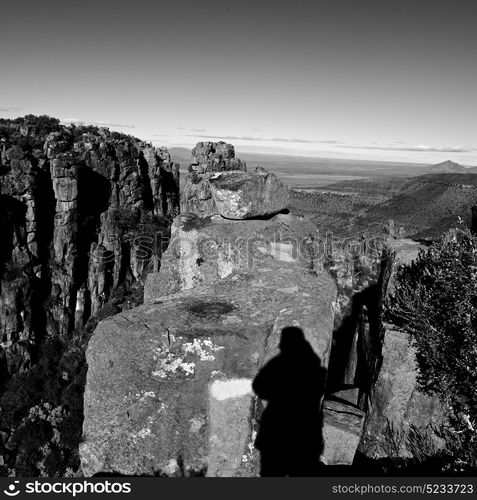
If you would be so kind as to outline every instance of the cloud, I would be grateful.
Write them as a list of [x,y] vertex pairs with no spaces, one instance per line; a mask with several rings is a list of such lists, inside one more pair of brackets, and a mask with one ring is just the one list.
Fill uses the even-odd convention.
[[135,124],[125,124],[116,122],[108,121],[87,121],[81,120],[74,118],[65,118],[60,121],[69,124],[73,123],[82,124],[87,124],[96,126],[100,127],[121,128],[136,128]]
[[22,109],[21,107],[9,106],[1,106],[0,108],[0,112],[14,112],[18,111]]
[[398,151],[419,152],[423,152],[427,153],[431,152],[446,153],[456,153],[471,152],[476,150],[475,148],[459,146],[453,146],[439,147],[423,145],[413,146],[405,146],[401,147],[393,146],[369,146],[347,145],[337,145],[336,147],[342,148],[353,149],[382,150],[380,151]]
[[295,138],[289,138],[277,137],[271,138],[256,136],[239,136],[229,135],[225,136],[209,134],[209,135],[190,134],[186,134],[185,137],[203,138],[208,139],[217,137],[218,138],[226,140],[240,140],[256,142],[270,142],[291,143],[314,144],[342,144],[342,141],[330,140],[311,140]]
[[127,124],[114,122],[106,121],[99,121],[95,122],[91,122],[91,124],[99,126],[111,127],[122,128],[135,128],[137,127],[133,124]]
[[176,127],[177,130],[183,131],[196,132],[201,133],[205,133],[206,131],[206,129],[190,128],[180,127]]

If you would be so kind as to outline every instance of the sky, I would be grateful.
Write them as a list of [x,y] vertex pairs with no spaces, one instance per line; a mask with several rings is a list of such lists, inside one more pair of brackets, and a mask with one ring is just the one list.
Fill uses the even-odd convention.
[[2,0],[0,11],[2,26],[0,33],[0,117],[13,117],[29,114],[49,114],[66,122],[75,121],[103,125],[160,145],[189,147],[202,140],[223,140],[233,143],[238,151],[429,163],[437,163],[448,159],[469,165],[477,165],[477,2],[473,0],[301,0],[249,1],[73,0]]

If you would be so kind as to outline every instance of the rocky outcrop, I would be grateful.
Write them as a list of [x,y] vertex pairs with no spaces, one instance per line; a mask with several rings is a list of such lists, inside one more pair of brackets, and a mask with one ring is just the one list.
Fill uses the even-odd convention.
[[277,176],[259,168],[247,173],[245,164],[234,157],[235,153],[233,146],[222,142],[217,143],[199,143],[192,151],[192,160],[181,198],[181,208],[183,213],[191,212],[201,216],[209,216],[219,214],[226,218],[241,219],[269,216],[288,209],[288,189]]
[[208,172],[215,172],[235,170],[246,170],[246,164],[239,159],[235,157],[235,150],[233,145],[221,141],[219,142],[200,142],[192,149],[191,170],[195,171],[200,174]]
[[222,142],[199,142],[192,150],[191,162],[189,166],[189,172],[181,192],[181,213],[194,213],[200,215],[212,215],[217,214],[217,212],[208,180],[209,176],[214,172],[233,171],[239,170],[246,171],[246,164],[235,157],[235,150],[232,145]]
[[[279,214],[266,219],[231,220],[218,215],[215,207],[211,214],[187,197],[183,206],[188,211],[175,219],[167,252],[162,256],[160,273],[149,273],[146,283],[144,305],[101,322],[95,331],[87,349],[88,371],[85,400],[84,441],[80,449],[83,472],[87,475],[114,471],[126,474],[168,475],[251,476],[258,474],[258,457],[254,445],[258,420],[263,407],[252,391],[252,381],[262,366],[278,353],[281,331],[288,326],[298,326],[325,369],[328,365],[331,348],[336,287],[331,277],[321,269],[308,245],[313,240],[314,228],[305,221],[291,215]],[[199,145],[193,152],[204,179],[215,170],[225,170],[233,159],[233,149],[223,143],[216,145]],[[190,177],[183,190],[190,194]]]
[[213,199],[220,215],[232,219],[243,219],[273,215],[288,208],[288,192],[287,188],[276,175],[260,169],[249,172],[234,171],[214,174],[208,178]]

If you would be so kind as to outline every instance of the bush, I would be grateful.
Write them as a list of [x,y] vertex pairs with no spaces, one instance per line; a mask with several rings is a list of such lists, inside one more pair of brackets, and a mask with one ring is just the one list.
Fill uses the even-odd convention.
[[16,475],[23,477],[44,476],[54,477],[67,475],[69,471],[77,470],[79,466],[78,444],[82,433],[83,409],[83,395],[86,370],[84,347],[79,340],[72,337],[64,340],[55,338],[47,340],[41,350],[39,362],[31,370],[15,376],[8,381],[0,398],[1,415],[6,428],[12,431],[8,443],[13,455],[9,461]]

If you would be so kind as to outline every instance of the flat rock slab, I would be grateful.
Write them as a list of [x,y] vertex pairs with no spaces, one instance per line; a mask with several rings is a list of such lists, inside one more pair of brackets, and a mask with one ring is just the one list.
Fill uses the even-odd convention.
[[192,214],[178,215],[171,228],[171,239],[168,249],[161,258],[160,272],[148,274],[144,292],[145,302],[205,283],[212,283],[224,278],[236,270],[251,271],[255,269],[268,266],[270,260],[283,263],[292,264],[307,270],[315,269],[315,263],[319,261],[319,251],[314,247],[312,238],[316,235],[316,227],[310,222],[289,214],[280,214],[265,220],[229,220],[220,216],[202,217]]
[[237,171],[222,172],[211,175],[208,179],[212,196],[219,214],[229,219],[243,219],[273,215],[288,208],[289,199],[287,186],[274,174],[263,170],[256,170],[251,172]]
[[[281,330],[287,326],[298,325],[326,368],[331,347],[333,323],[332,304],[336,297],[336,286],[328,275],[311,273],[292,264],[270,260],[267,267],[245,272],[235,271],[224,279],[212,284],[203,284],[157,300],[109,318],[99,324],[90,341],[87,351],[88,372],[85,393],[84,441],[80,448],[82,470],[86,476],[101,472],[116,472],[129,475],[189,475],[200,474],[236,476],[257,474],[255,466],[247,457],[253,444],[254,410],[253,399],[247,388],[263,364],[277,354]],[[238,393],[233,387],[236,380],[240,380]]]

